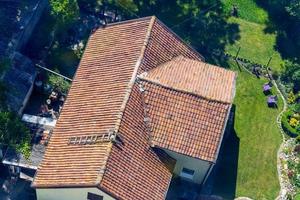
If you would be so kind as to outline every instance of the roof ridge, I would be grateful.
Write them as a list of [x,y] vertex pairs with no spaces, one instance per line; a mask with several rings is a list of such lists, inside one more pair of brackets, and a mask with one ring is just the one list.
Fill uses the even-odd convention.
[[158,81],[154,81],[150,79],[146,78],[148,77],[140,76],[144,74],[144,73],[138,76],[139,81],[140,80],[148,82],[167,89],[179,92],[192,95],[199,98],[205,99],[211,101],[217,102],[225,104],[232,104],[232,102],[225,101],[219,100],[214,99],[206,97],[190,91],[184,90],[179,88],[173,87],[169,85],[163,84]]
[[228,72],[233,72],[230,70],[225,68],[212,64],[202,61],[194,59],[187,57],[186,57],[183,55],[179,55],[175,57],[174,57],[170,60],[160,64],[156,67],[148,71],[147,73],[151,73],[149,72],[154,71],[159,68],[162,67],[168,63],[172,62],[176,60],[181,60],[185,62],[202,63],[203,63],[209,67],[214,67],[218,69],[218,70],[222,70]]
[[130,81],[128,85],[127,92],[125,95],[123,103],[121,107],[120,112],[118,116],[118,120],[115,126],[115,131],[118,132],[122,119],[123,113],[124,115],[125,108],[129,99],[129,97],[130,95],[135,82],[136,77],[137,77],[139,66],[141,65],[144,54],[147,46],[150,39],[150,36],[152,31],[153,25],[156,19],[157,18],[153,16],[152,18],[151,16],[151,20],[149,24],[148,30],[147,30],[145,39],[144,44],[141,49],[141,52],[139,57],[137,61]]
[[[141,51],[139,56],[136,62],[133,73],[131,79],[128,84],[127,90],[120,109],[120,112],[117,117],[117,120],[113,129],[115,133],[118,133],[122,121],[123,115],[125,111],[126,106],[129,100],[130,95],[136,79],[137,77],[138,70],[142,62],[146,48],[150,39],[150,37],[154,23],[156,19],[155,15],[150,17],[148,17],[150,20],[148,28],[145,36],[145,40],[143,46],[141,47]],[[110,154],[112,150],[113,145],[111,145],[107,150],[107,154],[105,162],[104,169],[106,168],[106,164],[110,156]],[[102,177],[98,177],[97,184],[101,184],[102,179],[103,175]]]

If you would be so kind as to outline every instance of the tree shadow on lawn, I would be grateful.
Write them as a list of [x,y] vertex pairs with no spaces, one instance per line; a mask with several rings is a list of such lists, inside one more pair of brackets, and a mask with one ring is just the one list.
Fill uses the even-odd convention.
[[[208,62],[221,65],[224,67],[228,67],[227,62],[221,59],[220,58],[220,54],[224,52],[227,44],[232,44],[240,38],[239,32],[240,32],[238,24],[228,22],[229,15],[225,11],[223,3],[219,0],[207,1],[195,1],[193,4],[192,1],[187,2],[164,0],[158,0],[154,1],[141,1],[144,3],[138,5],[138,16],[146,16],[155,15],[189,44],[190,44],[205,57]],[[142,2],[137,0],[134,2]]]
[[284,5],[278,1],[267,1],[256,0],[256,4],[263,9],[268,12],[269,18],[268,22],[266,22],[266,26],[265,33],[269,33],[276,34],[276,46],[274,47],[281,55],[282,59],[298,59],[299,63],[300,55],[300,20],[297,21],[289,16],[285,9],[285,5]]
[[239,150],[240,140],[237,135],[234,129],[235,105],[233,105],[231,110],[232,114],[229,119],[228,123],[222,144],[220,150],[219,156],[217,162],[210,175],[207,181],[203,187],[204,191],[202,190],[205,194],[221,196],[222,198],[230,200],[235,198],[236,194],[236,188],[237,176],[238,164]]

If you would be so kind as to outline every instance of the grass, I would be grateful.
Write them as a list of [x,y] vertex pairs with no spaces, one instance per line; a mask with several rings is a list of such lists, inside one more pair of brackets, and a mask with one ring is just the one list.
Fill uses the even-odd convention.
[[[275,199],[278,194],[280,189],[277,171],[277,151],[282,141],[281,134],[276,123],[276,118],[282,109],[282,100],[279,101],[278,109],[268,107],[266,103],[267,97],[263,94],[262,89],[263,84],[268,81],[265,79],[258,79],[243,69],[239,71],[235,62],[231,61],[229,64],[232,70],[237,71],[237,76],[236,94],[234,103],[235,107],[234,128],[229,130],[230,134],[224,138],[224,142],[221,148],[219,162],[217,166],[216,176],[217,178],[214,184],[213,194],[223,197],[225,199],[231,200],[237,197],[245,196],[254,199],[264,200]],[[275,89],[272,93],[276,94]]]
[[240,39],[235,42],[234,44],[226,46],[226,51],[232,55],[236,55],[239,47],[241,47],[240,54],[239,52],[239,57],[245,58],[257,63],[265,65],[267,64],[270,57],[272,56],[271,62],[269,66],[273,69],[277,71],[281,71],[282,67],[283,61],[280,55],[274,48],[276,41],[276,34],[268,34],[264,32],[265,26],[260,24],[254,23],[238,18],[231,17],[229,20],[231,23],[235,23],[239,24],[240,34]]
[[236,134],[240,141],[239,150],[236,196],[247,196],[254,199],[275,199],[279,191],[279,186],[276,163],[277,161],[277,151],[282,140],[279,130],[276,123],[276,118],[282,108],[282,102],[279,100],[279,108],[277,109],[268,108],[266,104],[266,97],[262,92],[262,85],[267,81],[264,79],[258,79],[252,75],[244,71],[238,73],[237,86],[237,91],[234,104],[236,105],[235,127]]
[[240,18],[247,20],[247,21],[261,24],[265,24],[268,20],[268,15],[266,11],[262,8],[258,7],[254,0],[222,0],[224,5],[224,8],[226,12],[231,13],[233,5],[237,5],[238,9],[238,14]]

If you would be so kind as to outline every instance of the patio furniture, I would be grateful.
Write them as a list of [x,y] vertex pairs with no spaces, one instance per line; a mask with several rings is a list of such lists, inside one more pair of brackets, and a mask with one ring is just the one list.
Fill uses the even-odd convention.
[[277,107],[277,101],[278,99],[276,95],[272,95],[268,97],[267,102],[268,106],[271,107]]
[[272,88],[270,84],[268,83],[267,83],[263,85],[263,90],[264,94],[269,94],[271,92],[271,88]]

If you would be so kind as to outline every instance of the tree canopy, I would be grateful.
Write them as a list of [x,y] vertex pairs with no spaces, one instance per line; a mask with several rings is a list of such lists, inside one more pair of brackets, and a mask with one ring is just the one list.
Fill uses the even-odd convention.
[[51,13],[58,21],[60,25],[67,25],[73,23],[79,16],[79,9],[78,5],[77,0],[49,0],[49,1],[51,8]]
[[30,137],[30,133],[26,126],[21,122],[17,115],[11,112],[0,112],[0,144],[14,148],[18,151],[22,153],[23,153],[24,156],[28,158],[30,154],[30,143],[31,139]]
[[286,66],[286,70],[283,73],[281,79],[282,77],[282,80],[291,85],[295,91],[296,92],[300,91],[300,65],[294,62],[288,61],[286,61],[285,68]]
[[298,0],[292,0],[290,1],[286,1],[287,4],[286,7],[287,12],[292,16],[296,17],[296,18],[300,19],[300,1]]

